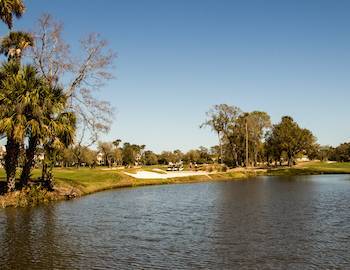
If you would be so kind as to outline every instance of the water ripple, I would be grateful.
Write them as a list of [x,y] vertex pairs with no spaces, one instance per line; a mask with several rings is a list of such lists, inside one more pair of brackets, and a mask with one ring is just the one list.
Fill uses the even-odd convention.
[[277,177],[263,177],[256,180],[137,188],[105,192],[86,197],[76,201],[64,202],[32,209],[7,209],[0,212],[0,269],[297,269],[350,269],[350,183],[348,176],[329,175],[322,176],[297,177],[292,181]]

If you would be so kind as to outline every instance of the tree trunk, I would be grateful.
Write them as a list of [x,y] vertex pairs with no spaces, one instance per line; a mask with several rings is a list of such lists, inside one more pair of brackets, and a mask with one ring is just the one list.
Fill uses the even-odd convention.
[[267,166],[270,166],[270,158],[268,153],[266,153],[266,158]]
[[249,153],[248,138],[248,126],[247,121],[245,125],[246,139],[245,137],[246,141],[245,139],[246,149],[246,169],[249,165]]
[[11,176],[13,175],[7,177],[7,192],[11,192],[15,191],[16,180],[15,176]]
[[223,151],[222,142],[219,131],[218,134],[219,143],[220,151],[220,163],[223,164]]
[[55,157],[56,153],[48,153],[46,150],[45,156],[43,161],[42,170],[42,180],[44,183],[44,187],[51,191],[53,190],[54,186],[53,170],[55,162]]
[[47,176],[47,180],[46,178],[47,182],[46,181],[48,190],[53,191],[54,189],[55,184],[54,179],[53,170],[54,166],[54,162],[51,162],[49,168],[49,170]]
[[238,167],[238,156],[236,146],[234,148],[234,166],[237,167]]
[[7,191],[10,192],[14,191],[15,189],[16,169],[18,164],[18,160],[20,148],[20,144],[10,137],[8,137],[7,140],[6,148],[5,163],[5,168],[7,179]]
[[45,180],[47,175],[47,165],[45,161],[45,157],[44,160],[42,162],[42,180]]
[[24,166],[22,170],[20,181],[21,188],[27,185],[29,180],[32,169],[34,165],[34,161],[36,148],[38,144],[38,138],[35,136],[29,138],[29,144],[25,154],[25,161]]
[[288,155],[288,166],[291,167],[292,167],[293,163],[293,156],[292,155]]

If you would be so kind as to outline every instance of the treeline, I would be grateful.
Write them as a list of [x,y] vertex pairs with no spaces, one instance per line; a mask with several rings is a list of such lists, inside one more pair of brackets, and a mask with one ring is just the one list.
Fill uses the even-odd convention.
[[327,161],[346,162],[350,162],[350,143],[343,143],[336,147],[326,146],[320,146],[317,148],[317,152],[315,154],[315,158],[320,160],[323,161]]
[[293,165],[298,157],[316,152],[316,139],[308,129],[302,128],[289,116],[284,116],[279,123],[273,125],[268,113],[260,111],[244,112],[238,107],[225,104],[220,104],[212,107],[207,113],[207,119],[200,127],[209,127],[217,134],[220,152],[219,159],[221,163],[224,163],[232,167],[243,166],[257,166],[263,164],[271,165],[272,164],[280,165],[284,164]]
[[212,107],[207,113],[207,119],[200,127],[208,126],[217,134],[219,143],[219,161],[233,167],[241,166],[278,165],[287,165],[291,166],[295,163],[297,158],[302,158],[312,160],[329,161],[346,162],[350,162],[350,143],[343,143],[336,147],[326,146],[322,146],[316,143],[316,138],[309,129],[300,127],[291,116],[283,116],[278,124],[272,124],[269,115],[265,112],[258,111],[248,112],[244,112],[238,107],[225,104],[220,104]]
[[157,165],[167,165],[170,163],[176,163],[181,161],[187,164],[191,163],[204,164],[213,163],[217,161],[218,157],[218,151],[217,147],[213,147],[210,149],[203,147],[191,150],[185,153],[179,150],[171,151],[164,151],[158,154],[150,150],[146,150],[146,145],[141,145],[133,144],[119,140],[116,140],[112,142],[99,142],[96,151],[88,147],[73,146],[60,150],[57,154],[56,166],[73,167],[86,166],[90,167],[103,166],[113,167],[122,166]]
[[99,165],[112,166],[123,166],[168,164],[182,161],[186,164],[193,163],[202,164],[221,163],[230,167],[259,166],[277,166],[286,165],[291,166],[295,164],[298,158],[304,160],[313,160],[345,162],[350,161],[350,143],[344,143],[337,147],[321,146],[316,143],[316,139],[310,130],[303,128],[289,116],[283,116],[278,123],[272,125],[269,114],[261,111],[244,112],[238,107],[222,104],[214,106],[207,113],[207,119],[200,127],[209,127],[217,134],[219,145],[210,148],[200,147],[184,153],[179,150],[171,151],[164,151],[158,154],[146,149],[145,145],[132,144],[118,140],[111,142],[100,142],[96,151],[86,148],[77,146],[66,149],[60,155],[61,165],[68,166],[80,165],[95,166]]
[[129,144],[131,143],[126,142],[121,146],[121,140],[116,140],[112,142],[99,142],[96,151],[86,146],[81,146],[77,145],[64,149],[58,153],[58,156],[56,166],[63,166],[67,167],[76,166],[76,167],[83,166],[94,167],[102,165],[111,167],[112,166],[123,166],[121,165],[132,166],[141,164],[141,157],[143,157],[145,153],[145,145]]

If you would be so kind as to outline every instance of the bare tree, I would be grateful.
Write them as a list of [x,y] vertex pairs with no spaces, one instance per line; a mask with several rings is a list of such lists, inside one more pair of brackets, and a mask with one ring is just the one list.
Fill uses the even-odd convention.
[[211,127],[217,134],[219,140],[220,154],[220,158],[222,164],[223,162],[223,136],[228,137],[229,130],[233,128],[238,117],[241,113],[241,109],[235,106],[230,106],[226,104],[220,104],[218,105],[214,105],[206,114],[207,118],[205,122],[200,125],[201,128],[207,126]]
[[31,56],[37,68],[50,84],[54,86],[58,84],[64,87],[66,95],[69,97],[69,109],[76,113],[78,120],[78,132],[76,142],[79,146],[83,145],[90,146],[98,141],[99,134],[109,132],[113,114],[113,109],[110,103],[106,101],[102,101],[95,97],[95,93],[109,80],[113,78],[112,71],[114,61],[116,57],[115,53],[107,48],[107,42],[101,38],[99,34],[94,33],[89,35],[80,41],[80,49],[78,55],[73,55],[68,44],[62,39],[63,24],[56,22],[49,14],[44,14],[38,21],[38,27],[33,33],[36,46],[32,49]]
[[113,161],[115,147],[113,143],[109,142],[99,142],[98,145],[98,149],[103,155],[104,161],[104,165],[110,167],[112,166],[112,159]]

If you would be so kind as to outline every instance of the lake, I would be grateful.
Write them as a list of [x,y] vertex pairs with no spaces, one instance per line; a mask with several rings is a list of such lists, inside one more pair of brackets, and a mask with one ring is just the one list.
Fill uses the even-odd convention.
[[10,209],[0,210],[0,269],[260,269],[350,269],[350,175],[324,175],[322,176],[260,177],[249,180],[177,185],[169,185],[124,189],[102,192],[79,199],[26,209]]

